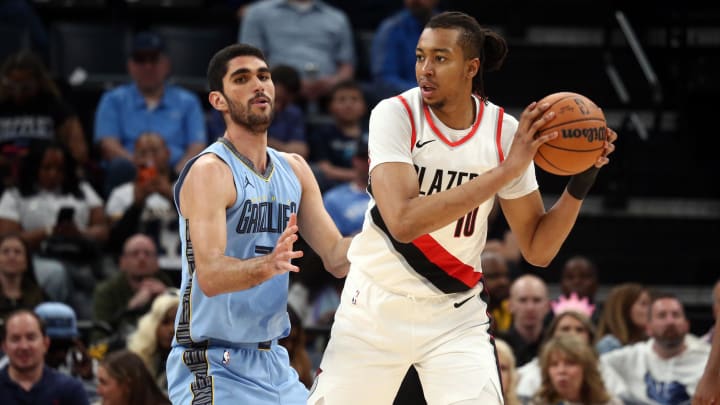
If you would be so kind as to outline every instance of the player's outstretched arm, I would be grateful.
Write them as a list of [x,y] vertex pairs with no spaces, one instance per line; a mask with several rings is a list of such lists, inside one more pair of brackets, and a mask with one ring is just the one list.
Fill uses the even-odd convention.
[[180,209],[183,215],[189,222],[189,233],[194,254],[198,283],[204,294],[210,296],[251,288],[276,275],[300,270],[289,262],[293,259],[301,257],[302,251],[293,251],[293,244],[297,239],[296,215],[292,215],[285,230],[280,236],[272,253],[251,259],[242,260],[225,255],[227,237],[226,226],[226,208],[232,205],[237,197],[231,172],[228,166],[213,154],[206,154],[198,159],[189,170],[180,190]]
[[298,224],[301,235],[321,258],[325,269],[336,277],[341,278],[348,274],[349,262],[347,258],[347,252],[351,239],[350,237],[343,237],[332,219],[325,209],[319,187],[311,169],[303,158],[296,154],[284,154],[300,181],[302,188],[302,197],[298,214]]

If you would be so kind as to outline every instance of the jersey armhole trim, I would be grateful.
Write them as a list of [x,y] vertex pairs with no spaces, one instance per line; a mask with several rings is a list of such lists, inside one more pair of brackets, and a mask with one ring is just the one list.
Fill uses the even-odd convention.
[[502,139],[502,127],[504,112],[504,108],[499,108],[498,111],[497,127],[496,134],[496,146],[498,154],[498,162],[501,163],[504,161],[504,154],[501,141]]
[[412,112],[410,107],[406,99],[401,95],[395,97],[397,97],[402,103],[408,115],[410,121],[411,127],[411,141],[410,148],[411,152],[414,148],[416,139],[416,130]]

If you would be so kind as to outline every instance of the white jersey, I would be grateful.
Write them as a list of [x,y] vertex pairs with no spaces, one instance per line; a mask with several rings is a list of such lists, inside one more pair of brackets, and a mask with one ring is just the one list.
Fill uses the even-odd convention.
[[[413,165],[417,173],[420,197],[425,196],[455,187],[499,165],[509,151],[518,123],[515,118],[504,113],[503,109],[491,103],[483,103],[473,95],[477,116],[471,128],[456,130],[445,126],[423,102],[419,88],[414,88],[395,97],[381,101],[372,111],[370,119],[369,144],[370,171],[381,163],[400,162]],[[409,243],[400,243],[391,236],[372,198],[368,206],[362,231],[354,238],[348,253],[352,271],[361,271],[386,289],[419,297],[432,296],[465,291],[476,286],[481,277],[480,256],[487,236],[487,219],[494,200],[489,199],[466,215]],[[502,199],[515,199],[526,195],[538,188],[533,165],[530,164],[524,174],[507,184],[497,193]],[[372,179],[369,188],[372,195]]]

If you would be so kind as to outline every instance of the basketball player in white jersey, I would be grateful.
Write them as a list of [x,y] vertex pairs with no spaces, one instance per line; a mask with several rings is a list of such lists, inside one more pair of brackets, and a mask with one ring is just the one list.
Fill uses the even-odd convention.
[[371,114],[369,142],[371,199],[362,230],[353,240],[348,253],[351,266],[327,347],[308,404],[391,404],[409,366],[416,366],[428,404],[502,404],[502,391],[490,326],[480,264],[487,231],[487,218],[496,195],[527,262],[537,266],[547,266],[558,251],[574,225],[582,203],[600,167],[608,163],[607,155],[614,150],[615,132],[609,129],[605,149],[591,170],[572,177],[565,191],[547,213],[538,190],[532,160],[539,146],[558,135],[554,133],[535,138],[536,130],[555,116],[545,112],[549,106],[532,103],[522,113],[519,122],[488,101],[482,87],[482,72],[499,68],[507,52],[506,43],[499,35],[480,26],[470,15],[450,11],[433,17],[426,25],[416,46],[416,71],[418,87],[379,103]]

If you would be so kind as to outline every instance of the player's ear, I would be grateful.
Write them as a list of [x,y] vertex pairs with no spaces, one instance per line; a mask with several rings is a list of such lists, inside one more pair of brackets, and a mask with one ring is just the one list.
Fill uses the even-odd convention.
[[218,91],[211,91],[208,96],[208,100],[212,107],[219,111],[227,111],[227,102],[224,95]]
[[480,66],[480,62],[479,58],[473,58],[469,60],[468,61],[466,66],[467,72],[467,76],[468,78],[472,78],[476,75],[478,74]]

